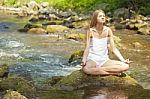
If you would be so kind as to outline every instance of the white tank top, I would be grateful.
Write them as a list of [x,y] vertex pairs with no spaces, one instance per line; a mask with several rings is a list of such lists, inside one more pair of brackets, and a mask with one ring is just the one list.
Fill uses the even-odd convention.
[[[108,37],[101,38],[99,39],[100,38],[95,38],[93,34],[93,32],[91,32],[92,34],[92,38],[90,40],[90,46],[89,53],[96,55],[97,55],[103,60],[107,59],[108,57],[108,45],[107,47],[108,41]],[[107,32],[107,36],[108,34],[108,30],[106,26],[104,26],[103,32],[106,28]]]

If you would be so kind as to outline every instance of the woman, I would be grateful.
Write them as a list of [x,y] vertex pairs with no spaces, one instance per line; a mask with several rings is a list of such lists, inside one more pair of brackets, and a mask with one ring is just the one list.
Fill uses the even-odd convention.
[[[90,29],[87,31],[86,36],[86,47],[84,51],[83,57],[81,65],[83,66],[83,70],[86,74],[99,75],[115,75],[124,71],[128,70],[129,66],[128,64],[130,63],[129,59],[127,59],[125,60],[122,55],[121,55],[119,51],[115,46],[113,38],[113,34],[110,28],[104,25],[104,24],[106,21],[105,13],[101,10],[96,10],[93,14],[90,25]],[[120,59],[120,61],[114,60],[109,59],[108,52],[108,40],[111,49],[116,56]]]

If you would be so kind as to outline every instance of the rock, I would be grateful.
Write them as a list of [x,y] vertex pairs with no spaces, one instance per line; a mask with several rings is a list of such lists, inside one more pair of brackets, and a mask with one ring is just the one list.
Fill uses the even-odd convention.
[[139,34],[150,35],[150,29],[147,27],[143,27],[141,28],[137,31]]
[[41,20],[46,20],[47,18],[47,16],[45,15],[40,15],[42,14],[38,15],[38,19]]
[[52,86],[56,84],[58,82],[64,77],[62,76],[53,76],[52,78],[48,79],[43,83],[46,84],[47,84]]
[[126,27],[127,29],[136,30],[135,28],[135,24],[129,22],[125,25],[128,25]]
[[66,27],[61,25],[48,25],[46,29],[47,32],[49,33],[62,32],[66,30],[68,30],[70,29]]
[[142,27],[146,26],[148,24],[145,22],[141,23],[135,23],[135,28],[140,29]]
[[9,90],[10,89],[15,90],[24,95],[28,97],[33,97],[35,95],[36,89],[34,86],[34,84],[28,81],[23,78],[19,77],[9,77],[5,79],[1,81],[0,82],[0,88],[2,91]]
[[85,38],[85,34],[81,33],[71,33],[69,34],[65,34],[65,38],[70,39],[81,41],[83,41]]
[[129,21],[126,25],[127,28],[133,30],[131,29],[136,30],[137,30],[142,27],[147,26],[148,23],[146,22],[139,23],[137,20],[136,23],[130,22]]
[[3,77],[1,78],[6,77],[7,77],[9,72],[9,68],[8,65],[4,64],[2,65],[0,65],[0,77]]
[[113,16],[116,20],[116,18],[121,18],[126,19],[130,17],[129,10],[129,9],[124,8],[120,8],[116,10],[115,9]]
[[28,32],[30,29],[35,28],[42,28],[42,24],[26,24],[23,29],[18,29],[19,32]]
[[142,15],[138,15],[140,14],[134,16],[135,18],[135,20],[144,20],[146,18]]
[[28,20],[31,22],[38,22],[39,20],[40,19],[36,16],[35,16],[30,19]]
[[63,23],[63,21],[52,21],[48,22],[41,25],[62,25]]
[[27,98],[16,91],[14,91],[8,90],[7,92],[3,97],[3,99],[29,99]]
[[138,42],[134,42],[133,44],[134,48],[137,48],[135,49],[140,48],[143,46]]
[[28,30],[28,33],[34,33],[38,34],[47,33],[45,32],[47,31],[42,28],[32,28]]
[[116,29],[125,29],[126,27],[126,25],[124,24],[116,23],[114,24]]
[[40,7],[40,5],[35,1],[29,1],[31,2],[27,3],[27,6],[29,9],[34,11],[39,9]]
[[67,76],[62,78],[58,83],[54,85],[54,89],[55,88],[59,90],[67,90],[69,91],[78,89],[88,87],[95,86],[99,87],[97,86],[110,87],[119,87],[121,89],[122,87],[122,89],[126,88],[139,86],[136,80],[127,75],[121,75],[124,77],[112,76],[98,76],[88,75],[84,73],[82,72],[84,71],[78,70],[76,71],[75,71],[71,74]]
[[41,5],[44,9],[45,8],[49,6],[49,3],[47,2],[42,2]]
[[49,19],[52,20],[59,20],[59,16],[58,18],[55,14],[49,14]]
[[41,28],[43,26],[40,24],[27,24],[23,27],[26,29],[37,28]]
[[138,22],[134,19],[131,19],[130,21],[131,23],[135,23]]
[[71,16],[73,14],[70,12],[60,12],[59,15],[59,17],[62,17],[66,18]]
[[73,28],[87,28],[89,25],[89,23],[86,19],[85,21],[81,21],[75,22],[72,23]]
[[69,59],[68,63],[69,62],[70,63],[74,61],[82,58],[84,51],[82,50],[78,50],[74,52]]
[[38,13],[41,14],[49,14],[50,12],[51,11],[47,8],[41,8],[43,9],[39,9]]

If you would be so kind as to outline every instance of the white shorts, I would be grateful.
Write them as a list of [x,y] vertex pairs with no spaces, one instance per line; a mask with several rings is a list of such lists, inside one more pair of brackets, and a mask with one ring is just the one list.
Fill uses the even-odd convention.
[[105,62],[109,60],[108,56],[104,57],[101,57],[101,56],[90,53],[89,54],[87,58],[87,60],[91,60],[95,62],[96,63],[96,67],[102,66]]

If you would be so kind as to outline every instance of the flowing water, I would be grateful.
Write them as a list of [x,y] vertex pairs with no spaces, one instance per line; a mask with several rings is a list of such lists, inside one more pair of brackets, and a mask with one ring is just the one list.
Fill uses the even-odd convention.
[[[36,83],[39,83],[50,77],[55,76],[64,76],[69,74],[73,71],[80,69],[79,65],[74,66],[74,65],[67,64],[68,60],[68,59],[73,52],[78,49],[83,49],[84,47],[84,43],[82,42],[77,42],[69,40],[64,39],[60,39],[59,40],[58,35],[52,34],[37,34],[21,33],[17,32],[17,29],[22,28],[24,25],[27,19],[23,19],[15,18],[15,16],[8,15],[0,13],[0,64],[8,64],[10,67],[10,75],[19,75],[24,76],[31,80],[32,80]],[[130,66],[128,73],[129,74],[133,77],[143,86],[145,90],[149,90],[150,88],[150,64],[149,66],[150,58],[150,40],[149,36],[146,36],[137,34],[133,31],[129,31],[125,30],[120,32],[119,34],[120,30],[116,31],[115,35],[119,36],[122,40],[123,45],[120,50],[123,55],[127,58],[130,58],[133,62]],[[85,95],[81,98],[85,97],[89,97],[93,99],[106,99],[105,95],[101,94],[103,95],[98,94],[99,91],[95,90],[96,91],[91,91],[89,90],[88,94],[83,94]],[[143,46],[137,48],[132,45],[136,42],[140,42]],[[91,96],[87,96],[92,92],[96,93],[95,94]],[[127,99],[125,98],[116,98],[119,99]],[[82,94],[84,93],[80,92],[76,92]],[[143,98],[138,98],[141,99],[145,99]],[[84,99],[88,99],[90,98],[86,98]],[[108,93],[110,92],[105,92]]]
[[[22,33],[17,32],[17,29],[24,27],[24,23],[19,23],[19,27],[17,21],[21,21],[21,19],[14,18],[16,22],[11,22],[13,21],[8,19],[10,18],[6,16],[1,16],[0,29],[0,64],[6,64],[10,65],[10,75],[14,75],[12,74],[26,76],[28,77],[37,83],[38,83],[44,80],[53,76],[64,76],[69,74],[73,71],[81,68],[80,67],[79,65],[75,66],[68,65],[68,60],[72,52],[76,50],[82,48],[78,46],[83,44],[83,43],[67,40],[62,39],[58,39],[58,36],[53,34],[47,34],[49,35],[44,34],[42,35]],[[9,16],[12,17],[16,17],[14,16]]]

